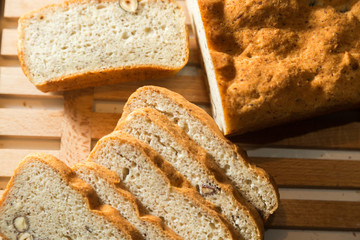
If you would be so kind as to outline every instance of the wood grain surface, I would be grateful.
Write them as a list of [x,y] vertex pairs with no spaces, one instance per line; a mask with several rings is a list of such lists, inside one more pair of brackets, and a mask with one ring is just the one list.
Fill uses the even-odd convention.
[[[139,87],[147,84],[165,87],[181,94],[190,101],[208,110],[211,105],[200,60],[200,52],[190,28],[190,59],[188,65],[174,77],[158,80],[133,82],[74,91],[53,93],[42,93],[31,84],[23,74],[16,56],[16,29],[18,17],[27,12],[51,3],[62,2],[58,0],[1,0],[1,4],[0,97],[0,195],[5,188],[16,166],[26,154],[37,151],[50,153],[71,165],[86,158],[96,140],[112,131],[121,115],[121,109],[130,94]],[[286,199],[281,197],[280,207],[266,224],[266,229],[272,229],[265,234],[265,239],[289,240],[294,239],[360,239],[360,201],[351,200],[331,199],[324,194],[323,199],[312,199],[311,193],[302,199],[296,195],[287,194]],[[360,151],[360,110],[356,109],[331,114],[267,129],[260,131],[230,138],[241,146],[255,148],[275,148],[313,150],[330,150],[342,154],[349,150]],[[359,195],[360,185],[360,159],[318,159],[305,155],[298,157],[250,157],[254,162],[268,171],[280,187],[280,192],[286,188],[301,190],[311,189],[315,190],[352,191],[354,195]],[[56,102],[58,107],[48,107],[51,101]],[[184,7],[184,1],[178,1]],[[12,105],[8,102],[17,102]]]

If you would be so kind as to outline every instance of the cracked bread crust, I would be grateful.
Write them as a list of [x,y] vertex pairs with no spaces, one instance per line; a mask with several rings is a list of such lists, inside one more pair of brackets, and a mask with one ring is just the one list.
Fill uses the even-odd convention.
[[202,22],[193,22],[197,28],[204,27],[206,36],[199,36],[199,42],[207,44],[217,79],[207,79],[216,82],[217,86],[210,90],[220,93],[221,101],[215,103],[216,107],[222,105],[223,111],[224,133],[228,135],[239,134],[343,109],[358,107],[360,103],[360,80],[360,71],[359,67],[360,53],[359,15],[360,11],[360,0],[338,0],[334,1],[322,0],[305,1],[301,0],[282,1],[270,0],[261,1],[205,0],[198,0]]
[[[82,175],[86,174],[89,172],[97,176],[106,182],[121,198],[130,203],[130,207],[135,210],[136,217],[141,221],[141,225],[148,225],[148,223],[152,227],[149,231],[155,230],[157,232],[155,236],[150,233],[146,232],[148,228],[142,232],[141,231],[137,224],[133,223],[129,218],[128,221],[134,225],[143,235],[145,239],[151,239],[150,236],[152,236],[157,239],[161,239],[184,240],[174,232],[159,218],[153,215],[149,215],[147,210],[137,198],[128,191],[126,187],[121,181],[119,176],[114,172],[104,167],[93,162],[86,161],[75,165],[72,168],[83,180]],[[99,195],[100,200],[105,202],[100,195]],[[119,210],[120,214],[125,217],[125,215],[121,214],[121,210]],[[92,187],[96,190],[98,188]],[[145,227],[141,226],[143,230]]]
[[[115,130],[120,130],[128,133],[148,144],[159,153],[183,175],[189,180],[200,194],[208,201],[216,205],[224,216],[233,226],[236,231],[245,239],[263,239],[263,224],[260,216],[253,206],[248,203],[235,189],[231,183],[218,166],[213,160],[211,156],[193,140],[177,125],[158,111],[152,108],[140,108],[121,118]],[[176,151],[176,156],[171,154],[171,151]],[[159,138],[159,141],[154,140]]]
[[[177,23],[168,27],[177,26],[173,33],[169,39],[168,44],[176,51],[177,55],[162,51],[163,56],[158,57],[159,49],[149,53],[144,52],[138,55],[154,54],[153,59],[157,58],[158,62],[145,60],[140,61],[144,58],[137,57],[138,61],[134,62],[133,59],[121,62],[116,58],[112,60],[112,56],[117,54],[116,49],[121,45],[126,51],[129,47],[123,47],[127,44],[123,42],[113,47],[111,55],[104,55],[110,51],[104,46],[90,46],[84,49],[80,56],[76,55],[77,48],[81,48],[88,43],[90,38],[95,35],[99,38],[104,37],[104,32],[82,32],[81,28],[88,25],[91,20],[88,15],[85,20],[80,17],[85,14],[80,12],[68,20],[68,13],[78,5],[82,5],[86,8],[95,6],[98,10],[96,14],[104,9],[104,5],[112,4],[109,18],[116,16],[123,12],[119,5],[117,0],[72,0],[59,4],[53,4],[26,14],[19,19],[18,28],[18,56],[23,72],[32,83],[40,90],[44,92],[68,90],[120,83],[130,81],[164,78],[174,75],[187,64],[189,56],[188,30],[185,23],[185,14],[180,5],[175,0],[141,0],[136,13],[128,15],[121,19],[122,22],[139,14],[139,9],[143,9],[142,4],[164,3],[170,8],[177,10],[169,16],[178,15],[178,19],[171,19]],[[60,22],[56,23],[53,19],[46,24],[62,24],[62,31],[55,33],[50,32],[42,23],[48,20],[45,18],[65,10]],[[118,26],[124,26],[124,24],[118,24],[110,28],[109,20],[105,26],[109,28],[107,32],[109,37],[114,31],[117,35],[107,42],[119,42],[122,38],[122,31],[126,31],[126,27],[115,30]],[[28,50],[27,42],[40,37],[50,38],[34,44],[33,49]],[[49,48],[48,53],[56,49],[51,55],[58,57],[54,60],[44,53],[43,49],[35,49],[38,45]],[[93,49],[103,49],[96,58],[84,63],[82,55],[88,54],[87,59],[99,52]],[[84,35],[79,36],[71,42],[71,37],[78,33],[84,33],[87,40],[80,43],[79,37],[83,41]],[[50,69],[48,62],[52,63],[51,67],[59,72],[53,76],[49,76],[55,71],[44,72],[44,69]],[[59,44],[51,44],[54,42],[53,35],[62,35],[55,40]],[[36,37],[26,36],[38,30]],[[177,37],[179,47],[174,44],[174,36]],[[150,26],[156,26],[161,30],[160,22]],[[161,17],[161,6],[153,9],[160,12]],[[33,23],[37,28],[28,30]],[[73,53],[61,54],[71,49]],[[40,56],[34,57],[30,56],[35,52]],[[125,40],[134,33],[124,36]],[[76,57],[77,62],[70,62]],[[136,28],[139,33],[143,29]],[[134,51],[142,47],[136,46]],[[47,35],[40,35],[47,31]],[[131,60],[134,64],[127,64]],[[76,65],[79,61],[83,65]],[[104,42],[103,39],[96,42]],[[157,39],[153,44],[161,40]],[[97,65],[90,63],[95,61]],[[163,58],[169,60],[164,62]],[[50,31],[55,29],[50,27]],[[38,59],[35,64],[34,59]],[[39,63],[40,59],[44,63]],[[146,38],[142,35],[141,39]],[[160,31],[165,31],[165,28]]]
[[[109,168],[110,164],[106,166],[99,160],[102,148],[104,150],[107,144],[122,145],[129,145],[136,149],[141,155],[146,157],[146,161],[151,165],[151,168],[155,170],[157,175],[161,177],[161,182],[164,181],[169,189],[169,191],[180,195],[178,196],[184,196],[202,211],[205,211],[208,216],[211,216],[211,219],[215,219],[226,235],[228,239],[241,239],[241,237],[237,235],[232,226],[226,221],[222,215],[217,212],[217,207],[203,199],[194,189],[187,179],[182,176],[179,172],[174,169],[172,165],[167,162],[156,152],[146,144],[142,142],[130,135],[122,131],[115,131],[110,134],[100,139],[88,159],[90,161],[95,162]],[[176,232],[176,228],[172,225],[174,223],[165,219],[165,223]],[[140,199],[146,208],[150,208],[141,198],[131,191],[136,196]],[[178,231],[177,233],[186,239],[186,236],[182,236]],[[117,172],[119,170],[110,169]],[[127,184],[126,187],[131,190]],[[201,237],[205,239],[205,236]]]
[[[262,169],[251,163],[245,152],[227,139],[223,135],[214,121],[204,110],[186,100],[183,96],[164,88],[155,86],[145,86],[140,88],[130,96],[123,110],[122,118],[126,118],[130,113],[136,109],[144,107],[150,107],[157,110],[179,125],[181,128],[186,129],[189,136],[194,140],[211,155],[216,163],[224,172],[244,198],[254,205],[256,209],[260,212],[263,218],[266,219],[278,208],[279,194],[275,183],[271,176]],[[254,187],[261,187],[270,192],[271,197],[266,197],[265,193],[259,195]],[[254,180],[252,187],[250,180]]]
[[[28,165],[35,163],[39,163],[44,165],[48,168],[57,173],[66,184],[80,195],[88,208],[87,210],[93,214],[97,215],[106,220],[111,225],[118,229],[117,231],[122,233],[125,237],[124,239],[143,239],[139,232],[126,220],[120,216],[117,210],[108,205],[101,205],[95,191],[90,185],[78,178],[72,170],[61,161],[51,155],[42,153],[33,153],[24,158],[20,163],[10,181],[0,201],[0,214],[4,210],[11,199],[9,199],[12,193],[12,189],[15,185],[17,177],[24,172]],[[1,236],[7,239],[4,234],[0,233]],[[29,231],[31,231],[31,227],[30,225]]]

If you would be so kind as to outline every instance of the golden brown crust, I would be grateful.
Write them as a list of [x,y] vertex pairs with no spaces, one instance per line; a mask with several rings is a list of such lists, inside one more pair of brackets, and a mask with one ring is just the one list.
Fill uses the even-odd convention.
[[[360,36],[357,31],[360,26],[358,14],[360,10],[360,1],[356,0],[318,1],[289,1],[281,2],[273,0],[243,2],[218,0],[198,0],[200,10],[210,54],[215,68],[216,80],[222,100],[226,130],[226,135],[243,133],[292,121],[311,117],[330,112],[359,106],[360,102],[359,92],[360,84],[358,80],[360,76],[359,66],[360,58]],[[225,68],[232,69],[233,74],[228,75],[229,71],[221,71]],[[221,59],[229,59],[226,63]]]
[[[136,65],[132,66],[103,69],[81,73],[72,74],[49,80],[40,84],[36,84],[33,79],[24,58],[23,46],[19,41],[17,50],[21,67],[24,73],[31,82],[40,90],[44,92],[60,91],[97,86],[114,84],[131,81],[146,80],[165,78],[174,75],[187,64],[189,57],[189,50],[188,29],[186,25],[184,25],[186,34],[186,50],[184,64],[178,67],[173,67],[157,65]],[[17,26],[23,26],[23,22],[27,19],[32,18],[37,13],[47,9],[59,6],[68,6],[74,3],[86,3],[88,0],[72,0],[59,4],[52,4],[26,14],[19,19]],[[18,32],[19,40],[23,40],[21,39],[22,28],[19,27]],[[97,0],[100,2],[116,2],[119,0]],[[165,0],[174,3],[181,9],[183,9],[175,0]]]
[[134,206],[137,216],[150,223],[155,226],[162,231],[171,239],[181,240],[183,239],[174,232],[168,226],[163,223],[161,219],[153,215],[149,215],[146,209],[138,199],[128,191],[124,184],[121,181],[120,177],[114,172],[100,165],[89,161],[85,161],[87,162],[82,162],[75,165],[72,168],[75,172],[84,168],[88,171],[91,171],[102,179],[106,181],[117,193],[121,195]]
[[100,139],[90,154],[88,161],[92,161],[93,155],[100,149],[108,142],[114,141],[118,144],[127,144],[132,146],[142,153],[142,155],[147,156],[148,162],[157,170],[158,174],[162,175],[164,179],[173,190],[179,192],[193,201],[199,206],[204,206],[207,210],[214,218],[218,219],[220,224],[221,224],[226,228],[230,230],[231,235],[232,239],[238,239],[239,236],[237,234],[234,230],[231,224],[228,223],[222,215],[217,212],[217,208],[212,204],[204,200],[200,194],[196,191],[189,181],[173,168],[173,166],[163,159],[156,151],[151,148],[146,144],[140,141],[134,137],[124,132],[120,131],[115,131],[110,134]]
[[237,202],[240,209],[242,209],[252,216],[253,224],[257,226],[259,239],[263,239],[263,232],[264,228],[262,220],[259,214],[252,205],[245,200],[235,189],[227,177],[218,166],[210,155],[193,140],[177,125],[170,121],[167,117],[156,110],[155,109],[146,107],[134,110],[130,115],[123,116],[120,120],[115,130],[122,130],[127,123],[128,117],[135,115],[145,116],[149,119],[156,125],[159,126],[167,132],[174,139],[176,139],[176,144],[180,145],[189,155],[201,165],[203,169],[208,169],[207,173],[219,186],[222,191],[226,191],[230,196],[235,198],[235,202]]
[[41,153],[33,153],[28,155],[20,162],[8,184],[4,193],[0,201],[0,210],[8,194],[14,183],[14,180],[17,175],[21,173],[22,169],[30,162],[40,162],[45,164],[58,173],[69,186],[80,194],[81,194],[90,211],[96,214],[105,218],[124,233],[129,239],[143,239],[141,235],[136,228],[132,226],[129,222],[119,215],[118,211],[110,206],[106,205],[100,205],[99,200],[95,191],[91,186],[76,176],[75,172],[61,161],[53,156],[49,154]]
[[[179,94],[169,90],[165,88],[154,86],[145,86],[138,89],[130,96],[127,102],[124,107],[122,118],[126,118],[135,108],[136,110],[137,99],[145,98],[151,95],[151,93],[155,93],[163,97],[168,99],[172,102],[186,111],[186,113],[202,123],[206,126],[213,136],[214,139],[218,139],[223,145],[228,147],[232,149],[236,154],[239,161],[243,161],[248,167],[258,175],[270,182],[275,191],[277,197],[276,202],[277,203],[271,211],[272,214],[278,207],[279,197],[279,193],[276,185],[272,177],[266,172],[252,163],[247,156],[246,152],[234,144],[226,138],[224,136],[214,121],[209,114],[207,114],[204,110],[188,101],[184,97]],[[120,118],[118,125],[121,121]],[[264,218],[266,220],[268,216]]]

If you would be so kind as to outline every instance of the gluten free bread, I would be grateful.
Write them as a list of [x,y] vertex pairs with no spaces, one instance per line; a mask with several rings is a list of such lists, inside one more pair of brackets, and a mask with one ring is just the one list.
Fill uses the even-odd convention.
[[358,107],[360,103],[360,37],[359,33],[360,23],[360,0],[293,0],[289,1],[267,0],[230,1],[220,0],[187,0],[188,9],[193,21],[206,69],[210,90],[214,118],[222,131],[227,134],[243,133],[291,121],[310,117],[337,110]]
[[124,118],[120,119],[117,129],[128,133],[146,143],[166,159],[180,173],[187,178],[197,191],[208,201],[217,206],[225,217],[233,226],[235,231],[246,240],[259,240],[263,239],[263,227],[261,218],[257,211],[240,196],[207,152],[195,142],[178,126],[165,116],[153,108],[141,108],[135,110]]
[[30,154],[19,165],[9,183],[5,192],[0,201],[0,235],[6,239],[30,240],[41,239],[118,239],[135,240],[142,239],[140,233],[113,208],[107,205],[100,205],[95,192],[89,185],[76,176],[72,170],[59,160],[52,156],[47,154]]
[[215,206],[205,201],[193,188],[190,183],[157,153],[146,144],[126,133],[121,131],[116,131],[100,139],[90,155],[88,160],[102,165],[115,172],[120,176],[122,182],[131,193],[137,197],[151,214],[162,218],[167,225],[179,235],[185,239],[241,239],[241,237],[236,235],[231,226],[218,212],[214,210]]
[[133,194],[127,191],[121,182],[119,176],[114,172],[104,167],[92,162],[84,162],[74,165],[73,169],[80,178],[90,184],[96,191],[100,199],[102,204],[106,204],[110,205],[119,211],[119,213],[138,229],[145,240],[184,240],[177,235],[170,229],[166,226],[160,218],[150,215],[148,215],[146,210]]
[[189,53],[187,32],[184,12],[174,0],[139,0],[136,12],[129,12],[120,7],[119,0],[72,0],[61,4],[51,5],[25,15],[19,20],[18,33],[18,53],[22,68],[25,74],[36,87],[44,92],[65,90],[137,80],[153,79],[172,75],[179,71],[187,62]]
[[216,163],[221,168],[237,189],[261,214],[266,219],[277,209],[279,198],[277,188],[269,175],[262,169],[257,167],[249,162],[246,154],[235,145],[225,138],[214,121],[204,110],[189,102],[185,98],[178,94],[164,88],[152,86],[146,86],[139,89],[130,96],[124,108],[122,118],[126,118],[130,113],[136,109],[144,107],[150,107],[155,109],[162,113],[183,129],[188,135],[211,155]]

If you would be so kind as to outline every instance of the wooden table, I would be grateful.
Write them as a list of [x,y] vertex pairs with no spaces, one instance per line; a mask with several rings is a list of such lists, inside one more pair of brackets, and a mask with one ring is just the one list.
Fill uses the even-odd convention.
[[[163,80],[139,82],[59,93],[44,94],[35,89],[27,80],[20,69],[16,54],[16,30],[18,17],[29,11],[48,4],[58,2],[54,0],[1,0],[1,45],[0,68],[0,195],[18,163],[26,154],[36,151],[48,152],[58,157],[70,165],[85,159],[97,139],[111,132],[121,114],[122,107],[130,94],[138,87],[147,84],[163,86],[182,94],[189,100],[199,105],[210,112],[209,101],[204,81],[204,74],[200,64],[199,52],[194,36],[190,33],[190,59],[188,64],[177,76]],[[265,236],[265,240],[276,239],[360,239],[360,110],[353,110],[286,125],[238,137],[232,139],[246,149],[253,160],[268,171],[275,179],[280,188],[281,202],[278,210],[266,225],[267,229]],[[181,5],[185,6],[184,1],[178,1]]]

